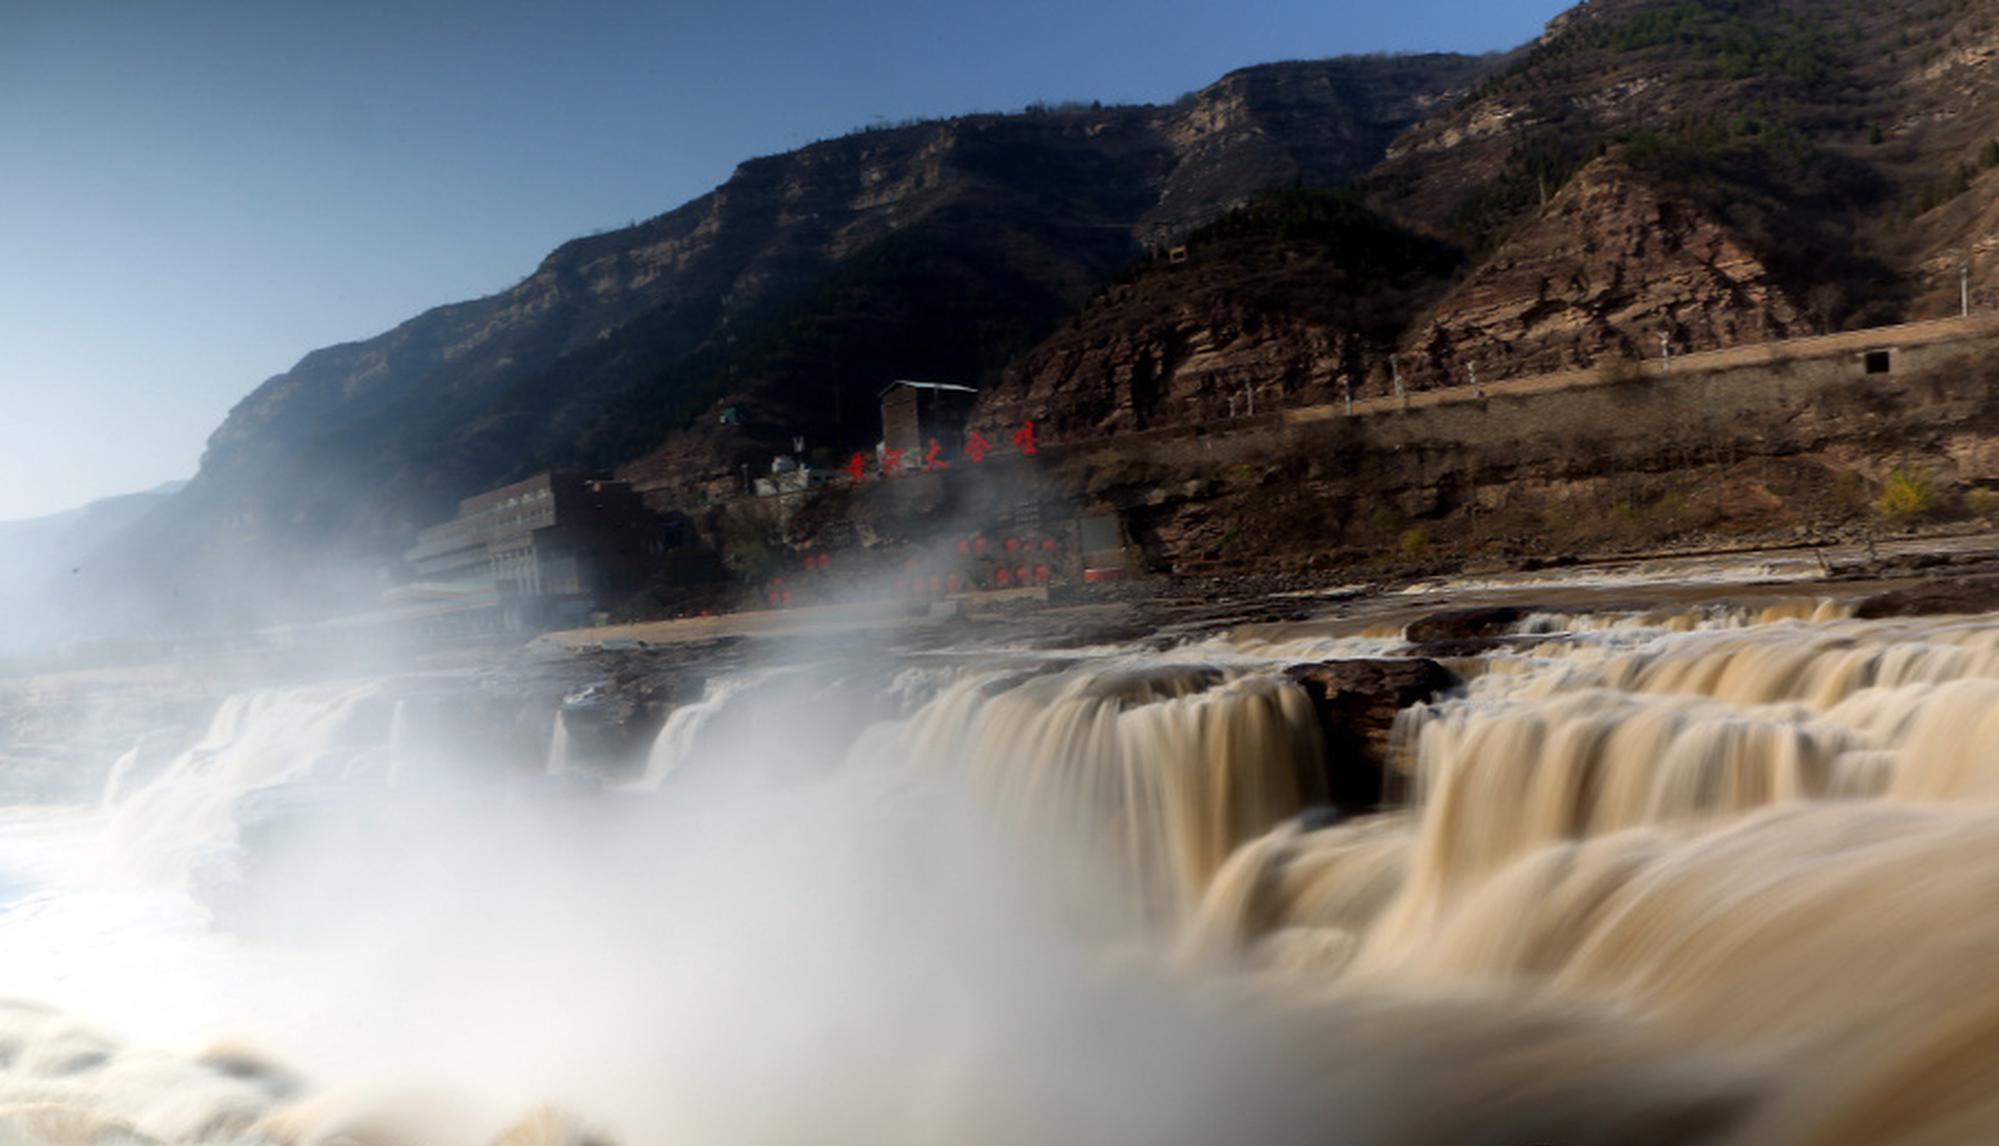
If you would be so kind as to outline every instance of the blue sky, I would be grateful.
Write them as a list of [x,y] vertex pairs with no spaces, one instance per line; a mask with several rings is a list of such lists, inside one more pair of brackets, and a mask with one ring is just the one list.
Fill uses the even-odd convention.
[[510,286],[561,240],[659,213],[717,185],[740,159],[785,149],[877,120],[1018,107],[1035,100],[1165,101],[1251,62],[1387,50],[1493,50],[1524,42],[1565,5],[1557,0],[1403,0],[1397,4],[1252,0],[1030,0],[1009,4],[760,0],[701,4],[348,2],[333,4],[0,0],[0,520],[29,516],[192,474],[204,441],[237,399],[317,346],[371,336],[428,307]]

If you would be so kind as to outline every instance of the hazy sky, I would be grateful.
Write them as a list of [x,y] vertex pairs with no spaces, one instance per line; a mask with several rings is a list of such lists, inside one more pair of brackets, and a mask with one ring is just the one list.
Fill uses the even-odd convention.
[[1236,67],[1267,60],[1398,49],[1491,50],[1523,43],[1563,6],[1562,0],[1026,0],[968,3],[711,0],[707,3],[343,3],[0,0],[0,521],[191,475],[205,439],[237,399],[317,346],[371,336],[428,307],[508,287],[562,240],[658,213],[716,186],[742,158],[781,150],[876,120],[1017,107],[1034,100],[1167,101]]

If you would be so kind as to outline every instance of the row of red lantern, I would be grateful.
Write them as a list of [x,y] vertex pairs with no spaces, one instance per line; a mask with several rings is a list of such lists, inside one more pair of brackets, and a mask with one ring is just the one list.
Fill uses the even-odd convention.
[[[894,595],[899,597],[950,594],[982,589],[975,579],[957,573],[895,578],[893,585]],[[1032,567],[1023,565],[1010,569],[1005,567],[995,568],[989,588],[1029,587],[1048,584],[1053,578],[1052,568],[1044,563]]]
[[[1054,552],[1059,546],[1053,538],[1037,540],[1006,537],[1000,546],[1009,553],[1039,549],[1044,552]],[[962,555],[966,554],[985,555],[993,545],[981,535],[957,539],[955,544],[956,552]]]

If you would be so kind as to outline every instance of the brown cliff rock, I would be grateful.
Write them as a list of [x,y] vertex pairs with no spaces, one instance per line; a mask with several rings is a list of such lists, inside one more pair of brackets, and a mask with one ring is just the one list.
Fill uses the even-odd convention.
[[1728,225],[1688,201],[1663,197],[1641,176],[1611,158],[1580,171],[1534,220],[1503,244],[1476,272],[1452,289],[1406,344],[1414,353],[1403,368],[1414,383],[1464,385],[1474,368],[1482,380],[1589,367],[1604,362],[1660,357],[1658,338],[1664,332],[1676,353],[1775,339],[1804,330],[1802,309]]

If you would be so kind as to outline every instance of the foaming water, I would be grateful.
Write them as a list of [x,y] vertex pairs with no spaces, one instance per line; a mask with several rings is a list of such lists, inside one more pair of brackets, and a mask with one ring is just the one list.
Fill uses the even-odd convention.
[[766,678],[758,674],[745,674],[708,682],[700,700],[677,707],[668,717],[648,752],[643,773],[628,786],[631,790],[646,792],[656,791],[683,763],[695,757],[705,731],[738,694],[761,683]]
[[1999,617],[1854,622],[1834,605],[1771,611],[1628,615],[1613,619],[1536,618],[1521,626],[1552,639],[1499,652],[1463,696],[1420,708],[1411,718],[1418,802],[1410,812],[1314,832],[1291,823],[1242,848],[1221,870],[1181,938],[1180,955],[1194,968],[1247,966],[1360,998],[1385,991],[1550,999],[1608,1008],[1672,1040],[1748,1055],[1768,1074],[1755,1110],[1737,1130],[1743,1143],[1979,1142],[1999,1135],[1999,1104],[1983,1081],[1999,1061],[1999,1004],[1986,971],[1999,948],[1999,916],[1989,910],[1999,854]]
[[1001,818],[1078,849],[1122,880],[1139,915],[1172,918],[1192,908],[1215,871],[1236,847],[1325,797],[1320,737],[1310,701],[1300,688],[1279,676],[1203,664],[1167,662],[1094,667],[1035,675],[968,673],[917,710],[909,720],[873,728],[849,754],[850,766],[873,766],[888,761],[909,769],[946,769]]
[[[0,987],[40,1002],[0,1010],[0,1141],[49,1142],[674,1143],[1314,1143],[1846,1143],[1982,1141],[1999,1135],[1999,1000],[1984,983],[1999,940],[1999,617],[1856,621],[1838,604],[1797,600],[1527,618],[1503,646],[1464,666],[1466,689],[1404,713],[1396,728],[1411,807],[1328,825],[1326,745],[1310,698],[1279,669],[1290,660],[1406,653],[1395,635],[1258,628],[1152,655],[1016,657],[982,668],[930,663],[853,683],[840,665],[716,678],[624,763],[563,751],[559,783],[530,762],[515,783],[435,752],[437,720],[383,681],[251,694],[224,703],[201,742],[160,769],[124,761],[91,806],[0,809]],[[590,791],[597,766],[624,791]]]
[[392,714],[382,710],[375,684],[256,693],[230,697],[224,702],[201,742],[174,761],[158,779],[127,795],[124,773],[114,767],[104,795],[110,814],[111,858],[122,876],[171,883],[184,882],[196,863],[233,843],[238,807],[246,795],[295,783],[328,769],[344,774],[386,764],[381,719]]

